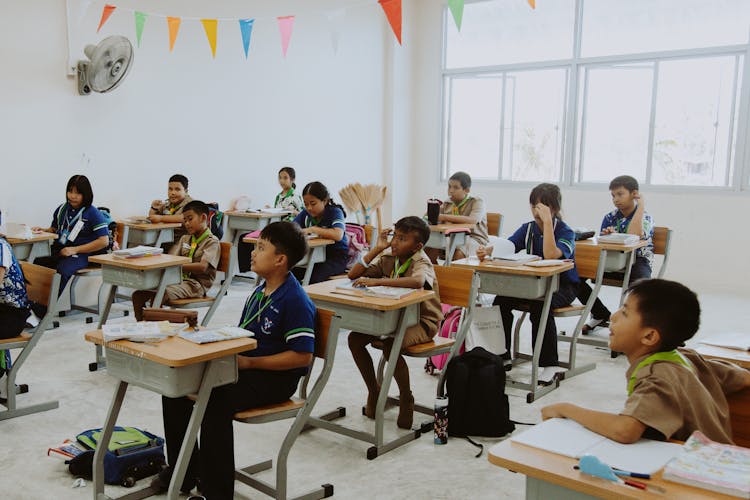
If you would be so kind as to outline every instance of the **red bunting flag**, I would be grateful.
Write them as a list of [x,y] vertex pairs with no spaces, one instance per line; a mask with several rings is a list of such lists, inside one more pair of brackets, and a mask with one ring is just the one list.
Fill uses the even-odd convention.
[[101,18],[97,30],[97,34],[103,26],[117,7],[113,5],[106,4],[103,9]]
[[400,45],[402,43],[401,39],[402,21],[402,4],[401,0],[378,0],[386,15],[390,25]]

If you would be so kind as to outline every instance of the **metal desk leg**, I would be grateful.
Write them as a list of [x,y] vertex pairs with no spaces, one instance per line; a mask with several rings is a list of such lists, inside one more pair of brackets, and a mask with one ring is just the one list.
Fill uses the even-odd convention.
[[[105,300],[104,305],[99,317],[99,321],[97,325],[97,329],[101,329],[103,324],[105,324],[116,296],[118,285],[110,285],[110,289]],[[89,371],[95,371],[106,366],[106,359],[103,352],[103,346],[98,344],[95,347],[95,362],[89,364]]]
[[445,265],[447,266],[451,265],[452,259],[456,249],[457,245],[456,237],[456,233],[451,233],[448,237],[448,243],[446,251],[446,256]]
[[163,268],[161,277],[153,303],[153,307],[161,307],[164,297],[167,283],[179,283],[181,280],[181,274],[182,266],[170,266],[172,267]]
[[160,229],[154,246],[156,247],[160,247],[164,244],[169,243],[174,240],[174,230],[170,228],[168,229]]
[[313,261],[313,252],[316,250],[313,248],[309,248],[307,256],[307,264],[305,269],[305,273],[303,278],[302,285],[305,286],[309,285],[315,263]]
[[[128,382],[120,381],[113,397],[102,431],[100,443],[109,443],[112,436],[114,427],[121,408],[128,385]],[[104,493],[104,466],[103,462],[108,446],[98,446],[94,454],[93,465],[94,500],[99,500],[110,499]]]
[[624,301],[625,296],[625,292],[629,285],[631,272],[635,259],[637,250],[633,250],[629,254],[624,274],[619,306],[621,307]]
[[130,229],[128,225],[123,225],[122,245],[122,249],[124,249],[128,248],[129,231]]

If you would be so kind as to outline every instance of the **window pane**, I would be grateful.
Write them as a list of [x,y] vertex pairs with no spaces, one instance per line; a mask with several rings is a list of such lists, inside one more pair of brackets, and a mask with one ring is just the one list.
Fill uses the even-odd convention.
[[660,63],[655,126],[652,178],[652,184],[724,186],[731,182],[727,162],[729,153],[730,127],[731,112],[735,105],[733,99],[735,80],[735,57],[711,58],[664,62]]
[[499,164],[499,149],[502,80],[499,76],[475,78],[456,78],[448,81],[450,86],[450,98],[447,116],[448,122],[448,176],[457,171],[466,171],[474,178],[497,179]]
[[571,58],[573,54],[572,44],[574,20],[574,0],[546,0],[536,10],[532,10],[526,2],[522,0],[465,3],[461,32],[458,31],[449,9],[446,11],[447,21],[446,68],[472,67],[534,61],[564,59]]
[[585,107],[580,116],[581,150],[579,180],[585,182],[608,182],[617,175],[627,174],[645,180],[648,147],[653,71],[653,63],[588,68],[586,72],[585,94],[581,100]]
[[561,155],[563,140],[566,71],[562,69],[508,73],[506,77],[503,178],[520,181],[559,181],[561,177]]
[[746,0],[595,0],[584,2],[582,53],[584,57],[692,48],[747,43],[750,20],[750,2]]

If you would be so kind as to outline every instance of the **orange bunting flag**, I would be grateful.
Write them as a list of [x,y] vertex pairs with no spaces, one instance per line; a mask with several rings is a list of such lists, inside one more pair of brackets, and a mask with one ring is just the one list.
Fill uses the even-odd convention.
[[401,0],[378,0],[386,15],[390,25],[400,45],[401,43],[402,15],[402,4]]
[[528,3],[532,9],[535,9],[536,5],[536,0],[527,0]]
[[287,51],[290,41],[295,16],[285,16],[279,17],[277,19],[280,31],[282,47],[283,56],[286,57]]
[[103,26],[117,7],[113,5],[106,4],[103,9],[101,18],[97,30],[97,34]]
[[179,30],[181,22],[181,18],[177,17],[167,17],[169,33],[170,52],[172,52]]
[[212,57],[215,58],[216,51],[217,33],[217,19],[202,19],[201,22],[203,25],[212,53]]

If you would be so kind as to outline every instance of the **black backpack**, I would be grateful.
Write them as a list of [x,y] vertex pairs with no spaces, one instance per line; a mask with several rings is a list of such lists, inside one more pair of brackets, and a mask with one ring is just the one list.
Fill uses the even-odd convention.
[[448,413],[448,434],[452,437],[482,436],[489,437],[501,437],[512,432],[516,427],[509,417],[509,403],[505,390],[506,374],[501,356],[491,353],[480,347],[475,348],[451,359],[447,366],[446,381],[449,408]]
[[223,224],[223,220],[224,212],[219,210],[219,206],[217,202],[212,202],[207,204],[209,208],[208,225],[212,233],[220,240],[223,238],[224,233]]

